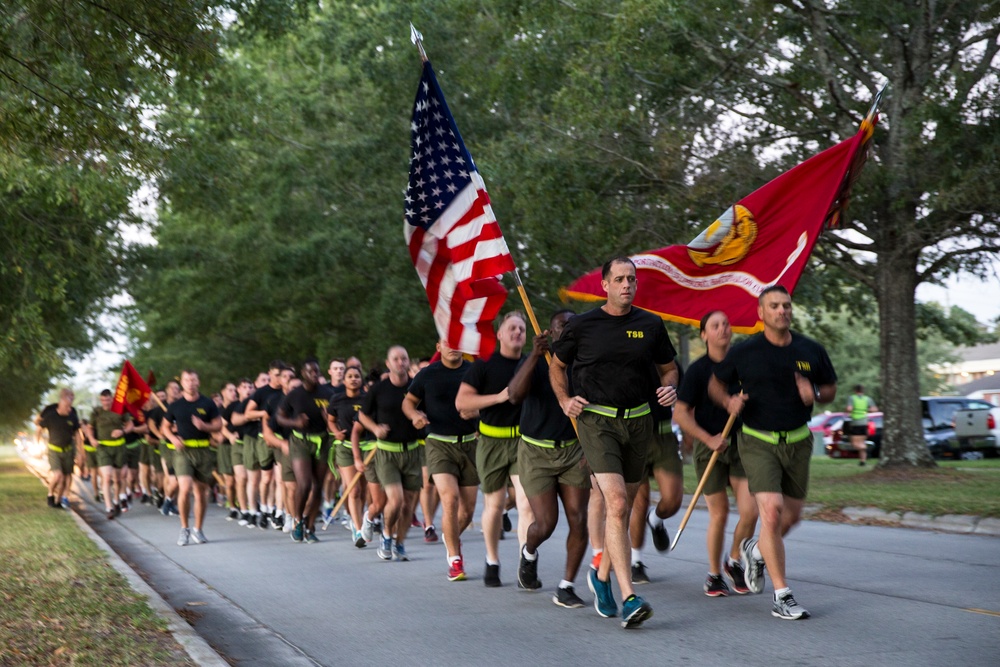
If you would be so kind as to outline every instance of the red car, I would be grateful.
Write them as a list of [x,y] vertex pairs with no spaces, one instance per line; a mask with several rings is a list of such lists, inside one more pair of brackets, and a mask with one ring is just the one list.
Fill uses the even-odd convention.
[[[830,442],[825,445],[826,454],[832,458],[859,458],[859,451],[852,446],[848,437],[843,432],[847,418],[845,414],[840,421],[831,425],[832,429]],[[883,412],[872,412],[867,414],[867,429],[866,442],[868,454],[868,458],[879,458],[880,448],[883,418]]]
[[840,428],[843,421],[847,415],[842,412],[825,412],[812,417],[808,424],[810,431],[814,433],[822,433],[824,445],[830,445],[832,441],[832,435],[835,430]]

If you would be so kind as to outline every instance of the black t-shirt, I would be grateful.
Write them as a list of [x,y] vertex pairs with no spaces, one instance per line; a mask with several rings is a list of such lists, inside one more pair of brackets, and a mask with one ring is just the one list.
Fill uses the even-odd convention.
[[58,414],[58,404],[52,404],[45,407],[39,415],[40,426],[48,431],[48,443],[58,447],[66,447],[74,443],[74,435],[80,428],[80,422],[75,408],[71,407],[69,414],[65,416]]
[[280,389],[277,393],[273,393],[265,397],[266,402],[263,406],[259,406],[269,415],[266,418],[269,426],[274,434],[280,438],[285,440],[289,439],[292,429],[285,428],[277,422],[276,415],[279,409],[287,396]]
[[[312,435],[327,433],[325,413],[332,395],[332,387],[317,384],[311,392],[305,389],[303,385],[296,387],[284,398],[280,406],[280,412],[289,418],[295,418],[301,414],[306,414],[309,420],[304,433]],[[272,421],[272,426],[276,425]]]
[[419,406],[430,422],[426,429],[428,433],[452,436],[469,435],[477,431],[477,420],[463,420],[455,407],[455,399],[459,388],[472,364],[463,360],[458,368],[452,369],[437,361],[422,369],[411,382],[408,392],[420,400]]
[[[281,388],[272,388],[269,384],[254,391],[248,402],[254,400],[257,410],[264,410],[270,413],[267,409],[269,402],[273,396],[283,396],[283,392]],[[262,432],[262,425],[260,420],[256,420],[247,422],[244,435],[250,437],[260,437]],[[272,427],[276,425],[272,423]]]
[[[159,431],[161,427],[161,423],[165,415],[164,410],[156,403],[152,408],[143,411],[146,419],[146,424],[154,424],[157,430]],[[151,427],[147,433],[147,440],[154,443],[157,441],[157,437]]]
[[[347,396],[346,390],[333,395],[327,408],[328,413],[335,417],[338,428],[345,432],[345,440],[350,440],[354,424],[357,420],[357,414],[361,407],[365,397],[364,393],[354,397]],[[366,430],[359,439],[363,441],[372,439],[370,435]]]
[[650,400],[659,384],[655,374],[650,372],[652,364],[666,364],[674,360],[676,353],[661,320],[651,313],[632,306],[627,314],[620,316],[609,315],[600,307],[569,319],[559,340],[553,344],[553,353],[565,364],[573,363],[573,378],[577,393],[592,403],[619,408],[632,408]]
[[[665,422],[669,422],[672,420],[673,410],[673,406],[663,406],[659,404],[655,388],[649,402],[654,423],[659,424]],[[654,365],[652,368],[654,386],[657,388],[661,386],[661,378]],[[678,363],[677,367],[678,373],[678,387],[683,379],[685,372]]]
[[218,408],[212,399],[200,394],[195,401],[190,401],[182,396],[169,405],[165,416],[166,420],[174,424],[178,437],[183,440],[205,440],[210,438],[210,433],[199,430],[192,424],[192,417],[196,415],[203,421],[207,423],[219,416]]
[[[512,359],[503,356],[499,351],[495,351],[488,360],[478,359],[472,363],[463,380],[467,384],[473,387],[481,395],[490,395],[500,393],[506,388],[513,377],[520,362],[520,358]],[[504,402],[497,405],[487,407],[480,410],[480,420],[486,425],[501,427],[519,426],[521,406]]]
[[[708,395],[709,381],[718,363],[706,355],[690,364],[678,389],[678,400],[682,401],[693,408],[695,421],[706,431],[711,434],[717,434],[722,432],[728,420],[728,411],[714,402]],[[738,417],[730,433],[736,433],[740,422]],[[730,393],[736,393],[739,389],[738,385],[730,385]]]
[[388,442],[401,443],[408,443],[416,441],[420,436],[419,432],[413,427],[412,422],[402,413],[402,403],[408,390],[409,382],[400,388],[394,385],[389,378],[377,382],[369,391],[362,402],[361,412],[372,419],[376,424],[386,424],[390,429],[384,440]]
[[[548,365],[544,358],[539,358],[533,371],[530,390],[523,400],[520,421],[521,434],[537,439],[552,440],[569,440],[577,437],[571,421],[563,412],[551,388]],[[525,362],[523,359],[519,366]]]
[[726,385],[737,383],[748,398],[741,415],[745,424],[751,428],[772,431],[789,431],[799,428],[809,421],[813,409],[802,402],[795,380],[795,372],[799,373],[816,385],[832,384],[838,380],[835,371],[824,347],[810,338],[793,333],[791,343],[785,347],[774,345],[761,333],[731,348],[725,359],[716,366],[713,374]]

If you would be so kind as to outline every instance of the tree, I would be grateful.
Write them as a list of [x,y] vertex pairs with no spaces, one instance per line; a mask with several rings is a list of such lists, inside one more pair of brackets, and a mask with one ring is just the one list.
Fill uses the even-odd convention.
[[777,3],[749,2],[721,3],[728,19],[716,33],[701,33],[700,48],[729,70],[711,98],[725,110],[742,118],[751,142],[781,146],[790,162],[817,146],[855,132],[863,108],[883,83],[889,83],[883,118],[875,132],[875,156],[859,183],[849,213],[840,230],[822,238],[815,255],[821,262],[838,268],[859,285],[875,294],[879,309],[883,403],[886,413],[882,466],[933,466],[921,439],[918,393],[916,286],[923,281],[938,281],[959,270],[981,275],[985,259],[1000,250],[1000,196],[992,185],[1000,176],[1000,166],[995,159],[1000,143],[998,119],[997,55],[1000,50],[1000,2],[938,4],[931,1],[870,4],[851,1],[826,3],[815,0],[792,0]]

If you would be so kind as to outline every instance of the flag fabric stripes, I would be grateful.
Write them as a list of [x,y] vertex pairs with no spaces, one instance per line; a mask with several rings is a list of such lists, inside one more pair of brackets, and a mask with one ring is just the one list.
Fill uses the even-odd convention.
[[405,198],[404,233],[411,259],[425,289],[438,333],[452,348],[482,357],[491,355],[496,344],[492,323],[506,299],[507,291],[499,279],[500,275],[516,268],[493,212],[484,182],[462,140],[429,61],[425,61],[414,105],[411,126],[411,154],[409,180]]
[[130,362],[126,360],[123,365],[122,372],[113,397],[112,411],[122,415],[126,409],[134,417],[141,420],[141,411],[151,393],[150,387]]

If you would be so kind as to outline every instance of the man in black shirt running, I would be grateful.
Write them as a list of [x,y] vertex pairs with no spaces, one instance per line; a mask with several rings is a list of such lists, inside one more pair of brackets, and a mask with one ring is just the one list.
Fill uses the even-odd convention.
[[[775,588],[772,610],[774,616],[788,620],[808,618],[810,613],[796,602],[785,579],[785,553],[783,536],[798,523],[807,490],[812,446],[808,424],[814,404],[834,401],[837,389],[837,376],[825,349],[819,343],[791,331],[792,303],[787,290],[780,285],[767,288],[759,296],[758,314],[764,325],[764,331],[733,347],[717,367],[709,384],[709,395],[732,414],[741,414],[743,421],[738,444],[750,491],[757,502],[761,526],[759,540],[745,539],[741,545],[741,561],[744,566],[747,586],[754,594],[763,591],[763,566],[769,570]],[[730,395],[727,386],[739,382],[741,393]]]
[[[636,628],[653,615],[651,606],[633,592],[628,524],[632,505],[645,469],[648,449],[655,435],[648,399],[654,392],[660,405],[672,405],[676,400],[677,367],[674,362],[675,352],[661,319],[633,306],[637,283],[635,264],[628,257],[617,257],[607,262],[602,269],[602,286],[609,296],[603,306],[572,318],[555,344],[550,376],[553,390],[565,414],[576,419],[583,450],[606,502],[605,555],[597,571],[590,570],[588,583],[595,595],[595,607],[600,615],[613,618],[618,613],[609,578],[613,565],[623,597],[622,615],[624,628]],[[567,368],[572,363],[574,395],[570,396]],[[655,385],[650,370],[655,365],[660,386]]]

